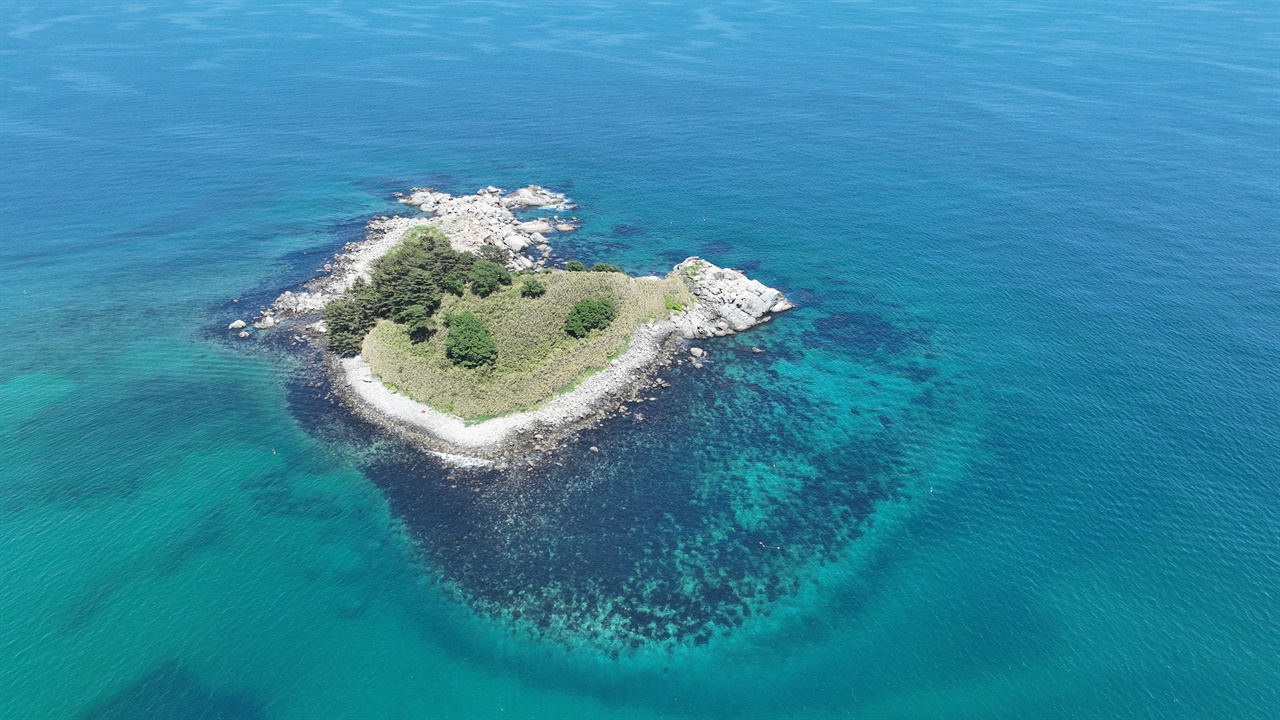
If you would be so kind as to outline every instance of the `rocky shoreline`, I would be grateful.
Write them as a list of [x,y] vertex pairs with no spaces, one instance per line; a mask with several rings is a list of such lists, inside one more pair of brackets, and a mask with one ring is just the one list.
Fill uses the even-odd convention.
[[[698,301],[692,306],[673,311],[668,318],[637,327],[626,352],[597,373],[584,378],[572,391],[553,397],[535,410],[515,413],[469,425],[462,418],[430,408],[390,389],[372,375],[371,367],[359,356],[344,359],[327,352],[327,367],[335,391],[356,414],[407,439],[450,463],[463,466],[516,463],[532,464],[567,435],[625,409],[625,403],[653,383],[654,371],[673,359],[682,339],[721,337],[752,328],[793,307],[781,292],[732,270],[692,256],[674,267],[668,277],[679,275]],[[399,243],[407,230],[420,226],[439,226],[456,250],[475,252],[487,244],[512,250],[512,271],[542,269],[552,260],[548,233],[575,231],[577,218],[545,217],[522,220],[512,210],[568,210],[575,207],[566,197],[535,185],[504,195],[499,188],[487,187],[472,195],[454,195],[417,187],[398,200],[429,215],[422,217],[379,217],[369,222],[365,239],[347,244],[324,267],[323,274],[304,284],[300,292],[284,291],[252,324],[255,329],[268,330],[283,322],[318,339],[326,330],[318,315],[329,302],[342,296],[360,279],[369,279],[374,262]],[[237,319],[228,329],[247,338],[246,322]],[[701,367],[702,349],[692,348],[694,367]]]

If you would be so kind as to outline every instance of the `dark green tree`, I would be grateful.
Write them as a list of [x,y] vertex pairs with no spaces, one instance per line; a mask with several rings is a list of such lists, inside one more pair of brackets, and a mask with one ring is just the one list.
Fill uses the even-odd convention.
[[465,368],[475,368],[481,365],[495,363],[498,354],[496,345],[490,333],[482,321],[472,313],[468,312],[446,314],[445,320],[448,330],[445,341],[446,356],[455,364]]
[[474,263],[468,276],[472,292],[481,297],[487,296],[496,290],[502,285],[508,285],[512,282],[510,273],[501,265],[487,260],[477,259]]
[[607,299],[584,299],[575,304],[565,321],[565,330],[571,336],[577,338],[585,337],[591,330],[605,328],[617,317],[617,311],[612,301]]
[[568,261],[565,266],[565,270],[572,272],[579,272],[586,271],[586,266],[579,261]]
[[450,272],[443,277],[442,284],[443,289],[455,295],[460,296],[465,292],[465,281],[464,277],[456,272]]
[[624,271],[619,266],[607,263],[600,262],[594,264],[591,269],[594,272],[616,272],[620,273]]
[[363,299],[355,298],[345,298],[332,301],[325,307],[323,315],[327,330],[327,337],[329,348],[340,355],[349,356],[358,354],[361,350],[363,338],[377,321],[375,309],[367,296]]
[[436,322],[429,311],[421,305],[412,305],[398,312],[394,317],[395,321],[405,325],[412,342],[419,343],[427,340],[436,329]]

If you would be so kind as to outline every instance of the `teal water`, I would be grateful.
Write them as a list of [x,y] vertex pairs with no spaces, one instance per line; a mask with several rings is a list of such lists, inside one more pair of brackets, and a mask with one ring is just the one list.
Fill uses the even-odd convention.
[[[792,718],[1270,718],[1280,706],[1280,249],[1280,15],[1271,2],[1208,3],[740,3],[718,6],[625,3],[295,4],[15,5],[0,17],[0,317],[0,718]],[[556,243],[561,254],[651,273],[695,253],[785,288],[802,308],[740,338],[706,344],[716,362],[700,374],[676,370],[640,425],[624,417],[594,432],[558,466],[526,474],[452,474],[343,416],[288,343],[233,341],[221,328],[310,274],[372,215],[397,210],[391,193],[423,183],[457,191],[535,182],[563,190],[582,204],[583,231]]]

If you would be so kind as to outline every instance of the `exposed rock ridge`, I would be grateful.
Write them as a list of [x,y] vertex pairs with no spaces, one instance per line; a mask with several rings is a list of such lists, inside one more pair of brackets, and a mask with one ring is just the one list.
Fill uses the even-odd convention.
[[795,307],[780,292],[746,276],[735,270],[722,268],[695,256],[687,259],[676,265],[668,277],[677,276],[682,278],[698,301],[694,306],[671,316],[677,330],[686,338],[718,336],[733,334],[770,320],[772,315]]

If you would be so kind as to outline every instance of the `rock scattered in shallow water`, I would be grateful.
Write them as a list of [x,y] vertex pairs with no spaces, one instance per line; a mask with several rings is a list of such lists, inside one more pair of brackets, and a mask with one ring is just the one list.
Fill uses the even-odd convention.
[[246,327],[248,325],[244,320],[238,319],[228,325],[228,330],[240,330]]

